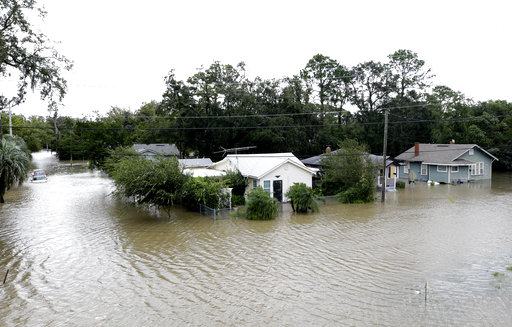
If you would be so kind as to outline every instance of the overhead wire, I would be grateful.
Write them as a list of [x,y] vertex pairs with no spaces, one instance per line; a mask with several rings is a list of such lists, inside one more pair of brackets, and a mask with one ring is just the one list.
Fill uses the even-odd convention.
[[[307,128],[330,127],[343,127],[364,126],[381,125],[385,123],[382,121],[370,122],[334,123],[328,124],[324,123],[320,124],[292,125],[245,126],[215,126],[193,127],[134,127],[130,126],[118,127],[58,127],[59,130],[73,130],[77,131],[94,130],[117,130],[130,131],[147,130],[151,131],[158,130],[174,131],[187,130],[228,130],[251,129],[270,129]],[[387,123],[391,125],[402,124],[434,123],[445,122],[447,123],[452,122],[474,121],[498,118],[505,118],[512,117],[512,113],[507,115],[482,116],[476,117],[455,118],[447,119],[419,119],[413,120],[391,121]],[[12,126],[13,129],[54,129],[54,126]]]

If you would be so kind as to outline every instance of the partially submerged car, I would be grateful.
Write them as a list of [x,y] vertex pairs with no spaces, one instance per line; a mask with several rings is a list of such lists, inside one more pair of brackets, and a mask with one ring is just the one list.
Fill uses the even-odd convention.
[[36,169],[32,172],[31,177],[31,182],[38,183],[43,183],[47,182],[47,176],[46,172],[42,169]]

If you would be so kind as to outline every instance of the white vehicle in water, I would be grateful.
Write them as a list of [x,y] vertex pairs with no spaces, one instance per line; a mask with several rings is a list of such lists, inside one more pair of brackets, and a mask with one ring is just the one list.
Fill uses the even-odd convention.
[[47,182],[47,175],[43,169],[35,169],[32,173],[31,178],[31,182],[36,183],[43,183]]

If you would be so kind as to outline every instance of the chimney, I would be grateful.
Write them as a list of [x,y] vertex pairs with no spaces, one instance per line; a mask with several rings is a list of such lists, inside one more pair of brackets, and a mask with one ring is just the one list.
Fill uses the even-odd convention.
[[415,142],[414,144],[415,150],[414,148],[414,153],[415,157],[418,156],[419,156],[419,142]]
[[327,155],[328,154],[331,152],[331,148],[328,146],[325,151]]

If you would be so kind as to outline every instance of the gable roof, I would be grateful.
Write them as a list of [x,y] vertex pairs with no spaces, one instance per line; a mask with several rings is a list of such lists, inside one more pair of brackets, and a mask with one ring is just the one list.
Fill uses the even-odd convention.
[[419,143],[419,155],[415,157],[415,146],[413,146],[395,158],[396,160],[400,160],[412,162],[423,162],[435,164],[468,164],[472,162],[459,158],[471,149],[477,148],[484,153],[493,159],[498,160],[497,158],[475,144],[425,144]]
[[267,154],[232,154],[228,155],[222,160],[209,167],[216,168],[224,164],[226,164],[234,170],[238,169],[243,176],[258,179],[264,176],[270,172],[288,163],[289,163],[314,175],[314,171],[308,168],[297,158],[291,153],[271,153]]
[[176,146],[175,144],[133,144],[133,148],[139,153],[142,154],[157,155],[170,156],[179,156],[179,151]]

